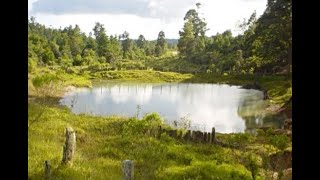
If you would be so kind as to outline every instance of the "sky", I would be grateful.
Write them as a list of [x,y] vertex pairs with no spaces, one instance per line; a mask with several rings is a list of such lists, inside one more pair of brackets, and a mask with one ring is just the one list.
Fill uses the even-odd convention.
[[34,16],[36,21],[49,27],[58,28],[63,28],[72,25],[78,24],[82,31],[88,35],[92,30],[96,22],[103,23],[108,35],[117,35],[121,34],[125,31],[129,32],[130,38],[137,39],[140,34],[144,35],[146,39],[153,40],[157,38],[159,31],[163,30],[167,39],[175,39],[179,38],[179,32],[182,28],[184,23],[183,19],[187,11],[192,8],[196,8],[196,3],[199,2],[202,4],[199,10],[200,17],[204,18],[209,29],[206,33],[207,36],[211,36],[217,33],[221,33],[227,30],[231,30],[234,36],[240,32],[237,26],[244,19],[248,19],[255,10],[258,18],[263,13],[266,7],[267,0],[28,0],[28,17]]

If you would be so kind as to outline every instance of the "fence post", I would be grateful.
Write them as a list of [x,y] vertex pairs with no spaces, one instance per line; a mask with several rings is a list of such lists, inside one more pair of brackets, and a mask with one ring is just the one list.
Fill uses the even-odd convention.
[[211,134],[212,138],[211,139],[212,143],[215,143],[215,127],[212,127],[212,133]]
[[204,137],[203,140],[205,144],[207,142],[208,134],[207,132],[204,132]]
[[189,141],[191,141],[191,130],[187,130],[186,136],[186,140]]
[[50,161],[46,160],[44,166],[45,180],[49,180],[51,175],[51,168]]
[[191,131],[191,141],[195,141],[196,137],[195,134],[196,136],[196,131]]
[[134,174],[134,166],[133,161],[129,160],[124,160],[122,163],[122,167],[123,173],[122,180],[133,180]]
[[65,145],[63,147],[63,156],[62,163],[65,164],[72,164],[72,160],[74,156],[76,145],[76,137],[75,132],[72,127],[68,127],[67,129],[66,127],[66,138]]

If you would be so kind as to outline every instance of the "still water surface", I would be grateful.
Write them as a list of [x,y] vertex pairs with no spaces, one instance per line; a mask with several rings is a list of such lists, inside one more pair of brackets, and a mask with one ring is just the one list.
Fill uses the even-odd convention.
[[69,107],[75,114],[86,113],[96,115],[112,115],[135,116],[138,114],[140,118],[147,113],[154,112],[158,112],[165,120],[169,124],[176,126],[184,126],[188,125],[189,129],[207,131],[211,131],[211,127],[215,127],[217,132],[225,133],[238,132],[243,132],[247,129],[250,129],[268,124],[272,126],[278,126],[275,119],[266,120],[265,114],[260,111],[265,107],[266,103],[263,99],[263,92],[256,90],[241,89],[239,86],[235,86],[212,84],[197,84],[191,83],[149,84],[115,83],[105,83],[103,84],[96,84],[91,88],[79,88],[66,94],[60,103]]

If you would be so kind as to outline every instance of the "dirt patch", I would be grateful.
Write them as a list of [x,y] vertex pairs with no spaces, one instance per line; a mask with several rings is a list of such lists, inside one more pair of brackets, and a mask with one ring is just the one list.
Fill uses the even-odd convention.
[[282,151],[284,152],[279,152],[271,155],[269,158],[270,158],[270,162],[269,167],[270,168],[273,170],[283,170],[285,169],[292,168],[292,152],[288,151]]

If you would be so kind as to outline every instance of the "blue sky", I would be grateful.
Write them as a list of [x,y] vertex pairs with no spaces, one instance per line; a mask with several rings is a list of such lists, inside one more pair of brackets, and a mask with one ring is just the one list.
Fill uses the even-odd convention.
[[163,30],[167,38],[179,38],[178,32],[183,28],[183,18],[188,9],[192,8],[196,8],[195,4],[199,1],[202,5],[200,11],[200,16],[206,19],[207,26],[210,30],[207,33],[208,36],[214,35],[218,32],[222,32],[228,29],[232,30],[233,34],[238,34],[236,25],[245,18],[248,19],[255,9],[259,17],[262,14],[266,7],[267,0],[28,0],[28,15],[36,17],[36,21],[47,26],[51,26],[57,28],[78,24],[83,32],[88,33],[92,31],[95,22],[99,22],[105,25],[108,34],[122,34],[125,30],[129,32],[131,38],[136,39],[141,33],[148,39],[156,39],[159,31]]

